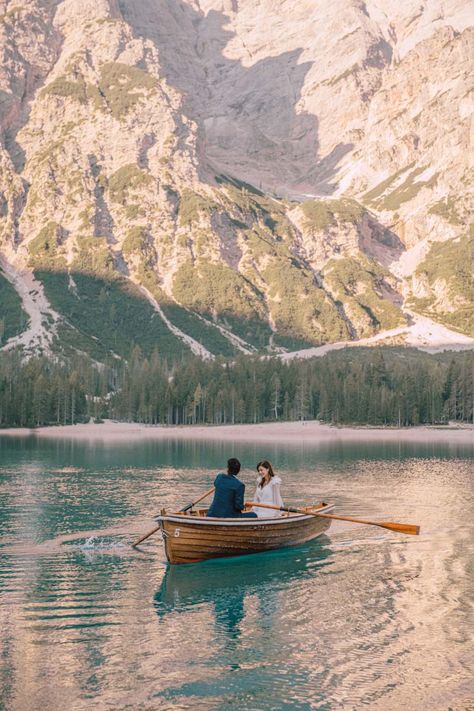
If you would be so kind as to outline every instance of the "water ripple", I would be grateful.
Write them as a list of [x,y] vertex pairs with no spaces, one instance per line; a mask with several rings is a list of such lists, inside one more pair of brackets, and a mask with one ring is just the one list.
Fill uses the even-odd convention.
[[[76,446],[67,462],[63,442],[58,448],[37,453],[37,461],[14,463],[0,464],[0,670],[1,706],[11,711],[43,707],[49,711],[103,709],[239,709],[369,710],[466,711],[472,688],[473,657],[470,631],[474,628],[472,547],[474,514],[472,461],[435,457],[377,456],[366,449],[351,454],[350,446],[326,456],[321,452],[283,453],[280,464],[287,500],[301,504],[304,497],[333,499],[341,511],[369,518],[420,523],[423,531],[419,539],[338,521],[317,541],[297,549],[188,566],[166,567],[160,536],[152,537],[140,553],[128,544],[151,525],[151,515],[163,505],[174,508],[209,487],[209,472],[202,468],[202,448],[179,468],[144,460],[149,454],[133,450],[124,470],[111,454]],[[250,447],[247,460],[256,453]]]

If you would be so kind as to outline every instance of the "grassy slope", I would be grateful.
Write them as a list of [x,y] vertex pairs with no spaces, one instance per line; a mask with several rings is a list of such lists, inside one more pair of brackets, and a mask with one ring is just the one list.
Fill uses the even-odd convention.
[[72,328],[64,327],[59,337],[67,344],[90,353],[94,357],[101,359],[111,351],[123,357],[127,358],[135,346],[139,346],[147,355],[156,348],[164,357],[178,357],[190,352],[179,338],[173,335],[153,308],[136,287],[125,279],[109,280],[76,272],[71,275],[78,290],[69,288],[69,276],[62,272],[37,271],[36,276],[44,284],[46,295],[54,309],[63,315]]
[[350,257],[339,259],[331,259],[326,265],[323,273],[325,281],[330,285],[334,293],[349,315],[356,328],[359,337],[365,337],[373,335],[379,330],[391,329],[403,324],[404,320],[400,309],[386,298],[381,298],[381,287],[387,274],[384,269],[374,262],[362,256],[358,258]]
[[424,298],[413,298],[411,304],[416,310],[437,320],[452,328],[468,335],[474,336],[474,233],[454,240],[434,244],[424,260],[418,267],[416,271],[417,275],[424,275],[432,287],[436,282],[446,284],[450,300],[454,306],[453,310],[443,309],[441,304],[436,304],[436,295]]
[[21,300],[14,288],[6,278],[0,272],[0,346],[4,344],[8,339],[22,332],[25,328],[29,318],[23,309]]
[[172,323],[182,331],[193,338],[213,354],[230,357],[236,354],[236,350],[230,341],[215,327],[211,324],[205,323],[202,319],[178,305],[169,303],[161,305],[163,311]]

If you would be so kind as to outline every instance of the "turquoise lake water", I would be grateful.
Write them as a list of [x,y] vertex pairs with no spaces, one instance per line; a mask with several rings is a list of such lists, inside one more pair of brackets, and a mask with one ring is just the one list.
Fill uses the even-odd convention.
[[[316,447],[166,441],[105,444],[0,437],[0,710],[172,709],[275,709],[461,711],[474,708],[474,557],[474,445],[341,443]],[[423,528],[420,537],[404,536],[378,528],[334,522],[327,534],[305,547],[186,566],[167,566],[159,533],[134,551],[128,544],[155,524],[152,517],[163,507],[178,509],[207,490],[228,456],[239,456],[244,466],[242,477],[250,495],[254,490],[254,463],[268,457],[282,478],[285,503],[294,505],[322,500],[334,502],[338,513],[381,520],[417,523]]]

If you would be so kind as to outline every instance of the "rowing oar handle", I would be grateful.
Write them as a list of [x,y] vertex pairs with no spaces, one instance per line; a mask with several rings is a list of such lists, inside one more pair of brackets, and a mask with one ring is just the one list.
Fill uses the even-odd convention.
[[281,507],[253,502],[247,502],[245,506],[254,506],[260,508],[265,508],[277,510],[285,512],[296,513],[350,522],[376,526],[384,528],[406,534],[415,535],[419,535],[420,527],[417,525],[389,522],[377,522],[361,519],[351,517],[320,513],[289,507]]
[[[195,501],[189,504],[180,510],[180,513],[184,513],[195,506],[198,503],[204,499],[208,496],[214,491],[214,487],[213,487]],[[135,547],[152,535],[154,533],[160,529],[160,526],[157,526],[139,539],[132,543],[132,547]]]

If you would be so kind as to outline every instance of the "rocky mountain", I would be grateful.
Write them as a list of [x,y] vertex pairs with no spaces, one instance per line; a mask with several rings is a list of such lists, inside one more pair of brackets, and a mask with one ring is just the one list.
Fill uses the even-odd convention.
[[0,0],[0,344],[5,348],[20,346],[30,351],[86,352],[99,361],[112,354],[125,358],[133,345],[175,356],[190,350],[203,356],[292,351],[335,342],[390,338],[404,341],[421,323],[428,324],[419,342],[447,333],[446,343],[474,345],[472,113],[473,109],[474,3],[469,0],[338,0],[325,4],[299,0],[55,0]]

